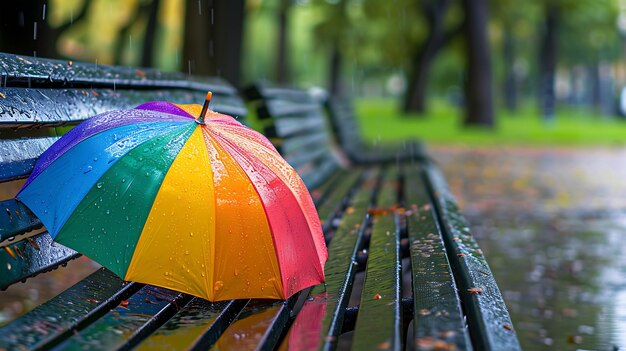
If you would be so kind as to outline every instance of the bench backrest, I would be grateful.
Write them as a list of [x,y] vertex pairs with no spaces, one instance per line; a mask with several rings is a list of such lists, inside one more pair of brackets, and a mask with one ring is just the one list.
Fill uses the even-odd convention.
[[260,82],[245,90],[246,97],[256,105],[257,115],[264,125],[264,134],[273,141],[278,150],[289,163],[296,169],[310,189],[319,185],[337,170],[340,166],[341,162],[332,147],[333,140],[328,127],[322,100],[303,90],[276,86],[266,82]]
[[329,115],[329,120],[338,143],[345,150],[361,150],[363,146],[362,134],[358,123],[355,114],[352,101],[348,97],[334,96],[330,96],[325,102]]
[[[234,88],[224,81],[216,78],[202,79],[178,73],[164,73],[157,70],[120,67],[27,57],[0,53],[0,184],[28,177],[38,157],[57,139],[54,127],[77,124],[86,119],[102,112],[119,109],[130,109],[146,101],[161,100],[183,103],[202,103],[207,91],[213,91],[214,97],[211,109],[234,116],[243,117],[247,114],[245,105]],[[9,241],[4,251],[0,251],[0,289],[31,276],[54,268],[79,255],[75,252],[52,242],[47,234],[22,235],[42,226],[36,216],[25,206],[14,199],[7,199],[0,202],[0,242]]]

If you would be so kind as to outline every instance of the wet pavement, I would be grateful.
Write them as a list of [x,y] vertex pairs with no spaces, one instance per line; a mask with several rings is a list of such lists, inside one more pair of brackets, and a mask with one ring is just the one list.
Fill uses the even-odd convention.
[[486,256],[504,296],[523,347],[528,350],[626,350],[626,258],[623,252],[623,239],[626,235],[626,149],[526,149],[522,148],[488,149],[471,149],[459,147],[430,147],[431,153],[441,166],[457,199],[472,225],[474,233]]

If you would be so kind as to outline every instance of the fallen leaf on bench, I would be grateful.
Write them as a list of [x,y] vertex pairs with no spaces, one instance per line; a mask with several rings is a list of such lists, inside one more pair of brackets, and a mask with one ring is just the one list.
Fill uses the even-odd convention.
[[484,291],[483,290],[482,288],[471,288],[466,290],[472,295],[476,294],[480,294]]
[[4,249],[13,259],[17,259],[17,257],[14,251],[11,247],[5,246]]

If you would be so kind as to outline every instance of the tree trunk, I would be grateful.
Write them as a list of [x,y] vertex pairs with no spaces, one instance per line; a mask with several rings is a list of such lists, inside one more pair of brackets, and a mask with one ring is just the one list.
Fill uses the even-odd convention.
[[517,82],[514,68],[515,58],[515,51],[514,40],[511,28],[507,25],[505,25],[504,32],[503,53],[505,73],[504,89],[505,99],[505,104],[508,111],[513,112],[517,109]]
[[544,33],[540,53],[540,98],[542,115],[545,121],[549,121],[553,120],[555,115],[555,83],[557,52],[557,34],[559,18],[559,10],[557,6],[549,2],[546,6]]
[[602,90],[602,82],[600,74],[600,67],[598,61],[594,59],[594,62],[587,67],[588,71],[588,76],[591,84],[590,98],[591,106],[597,109],[600,109],[602,100],[601,98]]
[[422,9],[427,19],[428,25],[428,33],[426,41],[422,47],[417,50],[412,61],[412,71],[410,75],[403,107],[404,112],[412,112],[423,113],[426,109],[426,91],[430,69],[434,58],[444,43],[444,17],[450,5],[450,0],[430,1],[422,0]]
[[141,62],[141,66],[146,67],[152,67],[154,60],[154,41],[158,24],[157,19],[160,0],[153,0],[150,4],[149,11],[149,15],[145,33]]
[[331,95],[341,95],[343,88],[342,89],[341,78],[342,56],[338,43],[335,43],[332,48],[330,61],[329,80],[329,91]]
[[488,127],[494,127],[494,120],[492,99],[491,64],[489,43],[487,34],[488,12],[486,0],[463,0],[463,6],[466,18],[465,36],[467,44],[467,78],[465,86],[465,117],[464,121],[465,125],[474,125]]
[[183,55],[187,66],[182,69],[192,74],[221,76],[238,88],[241,80],[241,53],[244,17],[244,0],[226,0],[204,1],[200,0],[198,3],[191,1],[187,3]]
[[60,35],[70,26],[84,18],[91,1],[85,0],[80,12],[74,15],[73,20],[57,28],[51,27],[48,23],[48,16],[51,12],[50,5],[47,0],[37,0],[33,1],[0,1],[0,51],[23,55],[53,58],[59,58],[60,56],[56,49],[57,42]]
[[290,82],[289,56],[288,55],[288,13],[291,6],[291,0],[281,0],[279,5],[278,18],[279,25],[278,30],[278,36],[277,57],[275,70],[276,74],[276,81],[279,83],[286,84]]

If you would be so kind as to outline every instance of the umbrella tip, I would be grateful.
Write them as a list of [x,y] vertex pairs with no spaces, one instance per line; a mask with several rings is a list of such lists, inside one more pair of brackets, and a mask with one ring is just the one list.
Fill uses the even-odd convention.
[[201,111],[200,115],[196,121],[198,124],[205,125],[205,121],[204,121],[206,114],[208,111],[209,106],[213,93],[210,91],[208,91],[205,100],[204,104]]

